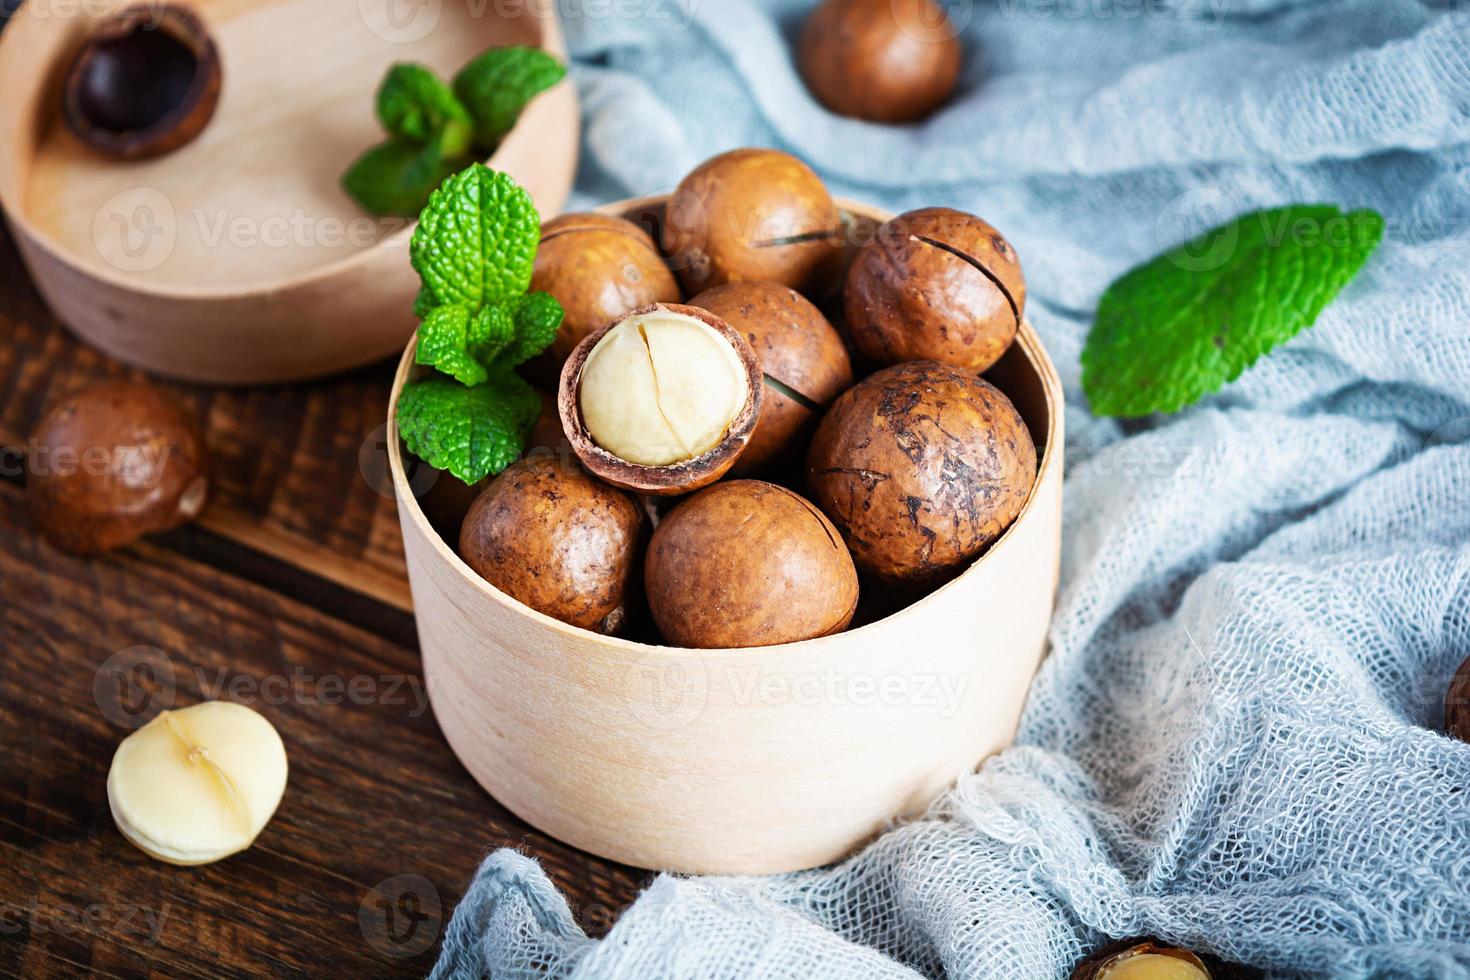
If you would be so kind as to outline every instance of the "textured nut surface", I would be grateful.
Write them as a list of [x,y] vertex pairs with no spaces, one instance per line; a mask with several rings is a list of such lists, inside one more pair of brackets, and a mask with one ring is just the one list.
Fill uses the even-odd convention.
[[946,580],[974,559],[1012,523],[1026,501],[1037,473],[1036,450],[1024,422],[1007,397],[988,382],[960,369],[928,360],[889,367],[860,382],[837,400],[819,425],[808,454],[808,479],[814,498],[842,533],[859,568],[890,584],[929,585]]
[[933,0],[825,0],[806,21],[799,41],[799,64],[803,77],[815,97],[835,113],[877,122],[895,123],[915,121],[929,115],[950,97],[960,73],[963,46],[942,7]]
[[217,105],[223,80],[219,54],[202,21],[190,10],[178,4],[149,4],[126,7],[101,20],[83,45],[68,70],[63,89],[63,116],[71,132],[94,149],[128,160],[163,155],[193,140],[205,128]]
[[974,215],[948,208],[927,208],[904,213],[885,223],[856,256],[844,286],[846,328],[862,355],[881,365],[926,358],[981,372],[1000,359],[1016,336],[1024,310],[1025,282],[1016,252],[996,229]]
[[57,547],[79,554],[93,554],[121,546],[145,534],[169,529],[194,518],[204,506],[208,485],[204,441],[193,416],[170,393],[149,384],[107,381],[68,395],[46,412],[34,434],[28,465],[26,497],[36,527]]
[[[744,338],[724,321],[704,309],[676,304],[655,304],[631,312],[625,319],[592,333],[575,348],[562,369],[557,398],[558,413],[570,447],[592,473],[615,486],[638,493],[673,495],[690,492],[712,483],[729,470],[748,443],[760,413],[763,397],[762,378],[756,356]],[[587,365],[600,342],[624,322],[669,316],[697,320],[723,338],[736,355],[743,372],[744,403],[713,446],[695,456],[660,465],[631,461],[600,445],[593,436],[583,415],[583,387],[587,379]],[[614,425],[620,414],[631,420],[635,407],[653,432],[672,432],[671,421],[692,431],[694,419],[665,417],[658,398],[649,398],[653,373],[648,351],[633,343],[627,371],[607,370],[606,390],[593,396],[607,415],[599,425]],[[659,377],[659,386],[668,385],[670,405],[680,402],[680,379]],[[708,392],[694,391],[690,397],[718,408],[725,404],[721,399],[707,399]],[[620,404],[630,393],[641,399],[632,407]],[[693,445],[706,440],[691,439],[687,430],[680,445]],[[641,377],[644,383],[636,389],[628,378]],[[716,362],[727,366],[723,351]]]
[[645,573],[646,589],[655,622],[668,642],[683,647],[718,648],[772,645],[827,635],[845,629],[852,619],[858,596],[858,580],[851,558],[835,528],[813,504],[785,488],[759,481],[736,480],[716,484],[685,500],[661,521],[650,542]]
[[1071,980],[1211,980],[1214,975],[1201,957],[1186,949],[1168,946],[1150,938],[1113,943],[1095,952],[1077,965],[1071,975]]
[[763,406],[752,440],[731,471],[736,475],[753,474],[791,457],[827,406],[854,382],[851,363],[840,335],[815,306],[791,288],[770,282],[727,283],[701,293],[690,302],[721,317],[747,339],[756,355],[766,380]]
[[1446,733],[1465,742],[1470,742],[1470,656],[1459,667],[1447,691],[1444,705]]
[[604,634],[615,633],[624,621],[626,597],[636,569],[644,513],[629,495],[598,480],[575,465],[548,455],[534,455],[508,466],[477,498],[463,521],[458,547],[465,562],[492,585],[535,610],[572,625]]
[[274,814],[287,784],[288,764],[283,741],[268,720],[248,706],[224,701],[211,701],[163,713],[124,739],[115,752],[107,778],[107,799],[116,824],[126,838],[150,856],[172,864],[195,865],[214,861],[248,848]]
[[840,213],[822,181],[807,165],[791,155],[771,149],[743,148],[713,157],[686,176],[670,198],[665,209],[663,240],[671,265],[689,295],[730,281],[775,281],[798,289],[809,284],[835,257],[841,244],[842,224]]
[[659,253],[651,236],[636,224],[623,218],[593,213],[573,213],[559,216],[543,224],[530,289],[548,292],[564,307],[564,320],[549,351],[557,368],[584,337],[632,310],[655,302],[676,303],[681,299],[678,284]]

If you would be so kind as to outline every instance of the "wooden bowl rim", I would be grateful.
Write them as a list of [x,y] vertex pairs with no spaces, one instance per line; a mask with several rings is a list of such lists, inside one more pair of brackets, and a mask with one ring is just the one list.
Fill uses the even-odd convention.
[[[135,295],[164,299],[199,300],[239,300],[263,294],[291,291],[319,284],[369,264],[380,250],[396,253],[407,250],[407,242],[417,225],[417,219],[410,219],[405,226],[368,247],[318,267],[282,278],[247,286],[205,286],[173,285],[164,287],[83,261],[42,232],[26,215],[23,201],[12,208],[0,187],[0,210],[35,246],[59,264],[89,279]],[[534,139],[528,120],[539,120],[538,106],[546,104],[542,97],[561,87],[573,84],[570,73],[552,88],[536,95],[490,157],[481,162],[491,167],[513,140],[517,144]],[[540,28],[540,48],[567,62],[568,56],[555,4],[527,4]],[[34,12],[35,3],[23,3],[12,15],[0,37],[0,66],[4,65],[10,51],[22,46],[15,38],[24,36],[27,24],[43,23],[49,18],[24,15]],[[134,0],[117,0],[117,10],[133,5]],[[211,22],[202,15],[198,15],[208,29]],[[24,198],[25,179],[17,192]]]
[[[917,600],[873,622],[822,637],[762,647],[699,649],[641,642],[615,636],[604,636],[567,624],[527,606],[490,584],[470,568],[429,522],[410,487],[403,464],[402,441],[397,434],[396,408],[399,394],[415,368],[416,335],[408,342],[395,374],[388,407],[388,454],[396,500],[421,536],[428,540],[435,553],[483,596],[515,614],[529,618],[554,632],[581,637],[590,636],[625,653],[683,655],[695,653],[724,659],[800,649],[804,653],[840,653],[843,638],[917,615],[994,555],[1032,511],[1040,483],[1057,463],[1064,448],[1058,443],[1064,405],[1062,383],[1054,365],[1030,323],[1023,317],[1015,342],[1036,371],[1047,407],[1046,437],[1037,468],[1037,476],[1017,517],[980,557],[955,578]],[[622,215],[663,205],[670,193],[614,201],[596,208],[597,212]],[[846,214],[883,222],[894,216],[891,212],[840,197],[835,203]]]

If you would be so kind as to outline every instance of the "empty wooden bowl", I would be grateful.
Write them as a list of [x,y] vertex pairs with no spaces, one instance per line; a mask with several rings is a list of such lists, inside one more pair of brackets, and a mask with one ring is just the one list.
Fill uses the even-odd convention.
[[[401,440],[390,440],[390,459],[430,700],[442,731],[467,769],[501,803],[546,833],[593,853],[636,866],[692,873],[772,873],[821,865],[848,855],[897,817],[920,812],[960,776],[1012,741],[1032,678],[1043,655],[1058,574],[1063,453],[1063,391],[1054,367],[1029,324],[1022,325],[1016,345],[985,375],[1009,396],[1027,423],[1039,453],[1039,476],[1020,515],[989,551],[956,579],[894,614],[835,635],[785,645],[748,649],[697,650],[650,645],[579,630],[521,605],[477,576],[429,524],[406,479]],[[657,232],[663,197],[610,205],[605,211],[628,216]],[[888,216],[874,209],[843,203],[855,243]],[[419,372],[411,344],[400,364],[392,399]]]
[[[130,3],[68,4],[65,17],[54,4],[24,3],[0,37],[0,197],[22,256],[47,304],[79,335],[106,353],[160,374],[219,384],[296,380],[351,368],[396,353],[417,325],[411,307],[419,283],[407,257],[412,222],[368,215],[339,187],[340,176],[361,152],[384,138],[374,115],[375,92],[388,67],[398,61],[422,61],[447,78],[486,48],[510,44],[538,45],[565,59],[564,41],[552,5],[401,4],[408,15],[394,19],[395,4],[322,3],[315,0],[188,0],[214,38],[224,79],[213,117],[194,140],[164,156],[133,162],[107,157],[79,141],[60,118],[65,69],[101,17]],[[559,211],[571,186],[577,157],[578,113],[573,84],[566,80],[536,98],[487,163],[516,177],[547,218]]]

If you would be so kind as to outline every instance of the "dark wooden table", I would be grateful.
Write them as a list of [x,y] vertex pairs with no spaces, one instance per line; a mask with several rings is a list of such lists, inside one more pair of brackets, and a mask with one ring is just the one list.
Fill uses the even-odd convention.
[[[171,384],[205,419],[214,475],[212,500],[198,524],[89,561],[62,554],[32,533],[23,502],[24,472],[15,457],[50,399],[99,378],[142,376],[81,345],[50,314],[29,282],[13,244],[0,228],[0,460],[0,619],[5,663],[0,671],[0,974],[19,976],[219,977],[254,976],[423,976],[434,960],[443,927],[481,859],[494,847],[513,846],[540,859],[592,933],[604,932],[648,876],[595,858],[532,831],[482,791],[455,759],[426,706],[393,501],[385,489],[383,439],[389,365],[294,387],[214,389]],[[212,697],[240,700],[261,710],[279,729],[289,753],[290,781],[277,815],[249,851],[210,866],[178,868],[152,861],[119,835],[108,811],[104,783],[114,748],[133,726],[170,704],[184,706]]]

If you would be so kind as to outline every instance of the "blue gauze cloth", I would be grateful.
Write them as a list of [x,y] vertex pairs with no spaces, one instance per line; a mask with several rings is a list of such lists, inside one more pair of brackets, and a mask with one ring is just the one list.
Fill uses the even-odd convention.
[[[1470,650],[1470,15],[1459,1],[994,0],[952,6],[968,49],[961,93],[918,128],[881,127],[833,117],[810,99],[793,68],[790,43],[809,4],[686,0],[565,0],[562,9],[586,115],[581,178],[572,207],[667,190],[703,158],[738,145],[781,146],[813,164],[836,192],[897,210],[942,203],[982,214],[1017,246],[1029,285],[1028,313],[1062,372],[1068,402],[1063,560],[1050,652],[1033,686],[1015,746],[988,761],[932,809],[835,867],[763,879],[657,877],[600,942],[587,937],[537,864],[509,850],[490,855],[452,918],[436,978],[1061,977],[1102,938],[1149,934],[1288,976],[1470,978],[1470,747],[1440,734],[1447,681]],[[1315,326],[1192,409],[1142,424],[1092,418],[1079,388],[1079,355],[1101,290],[1127,268],[1236,213],[1296,201],[1376,208],[1389,219],[1384,245]]]

